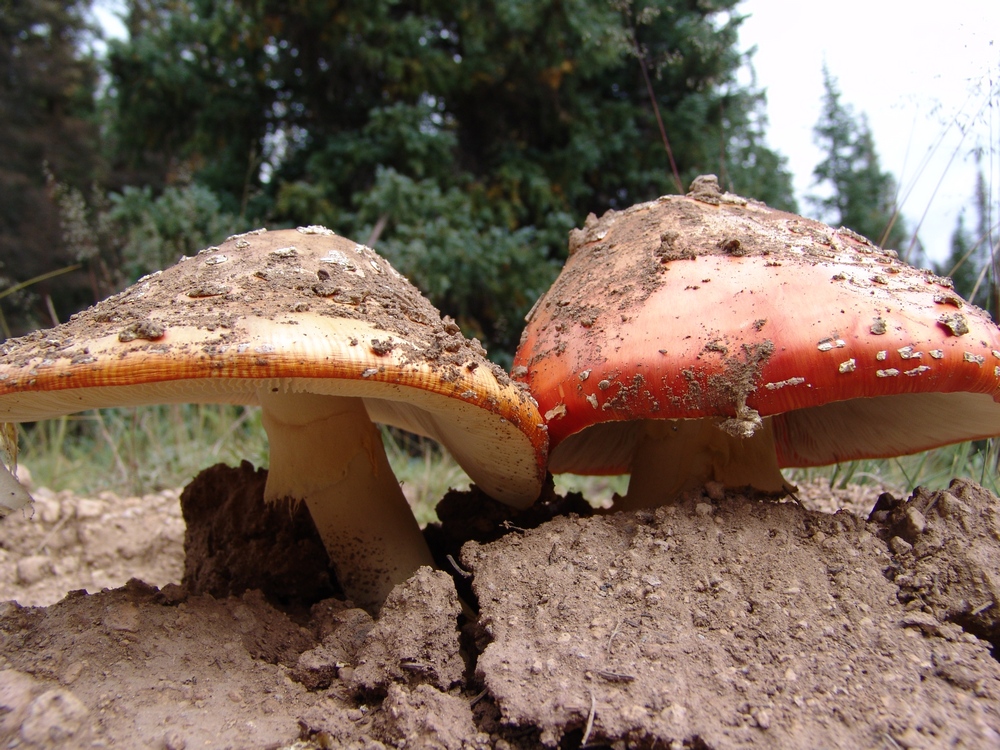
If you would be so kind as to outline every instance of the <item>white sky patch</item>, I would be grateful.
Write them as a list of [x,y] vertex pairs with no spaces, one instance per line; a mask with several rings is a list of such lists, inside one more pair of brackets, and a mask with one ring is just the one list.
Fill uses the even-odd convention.
[[97,0],[92,7],[92,13],[108,39],[125,39],[128,35],[128,31],[123,21],[123,17],[126,12],[126,8],[123,0]]
[[[741,28],[740,48],[758,47],[754,62],[758,85],[768,90],[769,145],[788,157],[801,212],[815,213],[805,196],[814,191],[812,169],[824,157],[813,142],[812,129],[820,115],[823,61],[839,84],[843,103],[868,116],[883,170],[891,172],[899,184],[903,214],[911,231],[922,221],[918,233],[931,259],[945,258],[961,206],[971,206],[977,168],[971,152],[977,147],[986,148],[982,167],[993,197],[995,224],[1000,183],[1000,111],[1000,94],[990,105],[989,88],[1000,89],[1000,2],[996,0],[956,0],[945,5],[898,0],[840,0],[833,2],[795,2],[788,0],[744,0],[735,11],[748,17]],[[971,227],[975,215],[968,214],[965,226]]]

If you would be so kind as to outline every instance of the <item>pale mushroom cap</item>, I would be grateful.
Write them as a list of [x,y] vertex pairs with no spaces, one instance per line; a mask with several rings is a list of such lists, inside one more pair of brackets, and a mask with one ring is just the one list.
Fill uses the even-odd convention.
[[515,376],[527,382],[549,426],[552,472],[627,473],[636,439],[637,419],[741,418],[741,411],[772,417],[780,466],[819,465],[854,458],[895,456],[949,443],[1000,434],[1000,333],[987,314],[959,299],[948,280],[914,269],[858,235],[730,195],[717,193],[690,197],[671,196],[588,220],[585,228],[571,233],[569,258],[559,279],[534,308],[515,360]]
[[435,438],[446,446],[481,489],[509,504],[525,506],[537,498],[543,477],[547,436],[532,400],[486,357],[479,343],[463,338],[456,324],[441,315],[418,291],[373,250],[318,227],[242,234],[139,281],[127,290],[79,314],[65,324],[0,344],[0,422],[33,421],[91,408],[174,402],[222,402],[254,405],[259,388],[363,398],[372,419]]

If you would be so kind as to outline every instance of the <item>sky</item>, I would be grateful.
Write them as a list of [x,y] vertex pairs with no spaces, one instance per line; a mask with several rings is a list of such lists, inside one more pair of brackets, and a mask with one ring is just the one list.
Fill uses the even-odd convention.
[[[824,157],[813,142],[812,130],[819,117],[823,93],[822,72],[824,61],[839,84],[842,102],[867,115],[883,170],[891,172],[899,183],[902,212],[911,231],[919,224],[919,236],[931,260],[944,260],[961,206],[972,204],[977,164],[971,153],[977,146],[985,150],[983,170],[991,190],[995,224],[1000,204],[1000,59],[1000,0],[952,0],[945,4],[899,0],[839,0],[835,3],[797,0],[743,0],[736,12],[749,16],[741,26],[740,48],[757,47],[753,60],[757,84],[767,91],[768,144],[788,158],[800,211],[811,213],[805,196],[814,191],[812,169]],[[966,227],[974,221],[974,214],[967,215]],[[991,107],[988,91],[995,91]]]

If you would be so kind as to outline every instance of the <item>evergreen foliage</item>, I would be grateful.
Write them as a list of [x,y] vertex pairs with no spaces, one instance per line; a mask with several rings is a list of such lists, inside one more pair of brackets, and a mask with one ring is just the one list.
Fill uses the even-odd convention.
[[821,116],[814,129],[814,139],[826,157],[814,168],[815,185],[827,189],[827,195],[811,197],[811,201],[821,213],[821,218],[829,223],[846,226],[882,246],[898,249],[905,255],[910,248],[909,236],[896,206],[896,182],[890,173],[882,171],[870,128],[864,114],[857,116],[851,106],[843,103],[836,80],[824,66],[824,96]]
[[131,37],[109,48],[118,164],[145,175],[157,192],[180,166],[191,169],[196,183],[213,191],[223,211],[269,225],[321,223],[377,247],[471,335],[480,336],[503,362],[516,345],[524,313],[551,281],[565,253],[567,231],[587,216],[675,191],[676,185],[655,116],[659,110],[682,184],[705,172],[719,173],[726,188],[794,209],[790,177],[782,159],[763,144],[763,95],[735,81],[744,57],[737,50],[736,0],[652,0],[642,5],[631,0],[353,0],[302,0],[292,8],[278,1],[219,3],[208,0],[130,0],[127,24]]
[[[12,323],[14,334],[66,315],[184,254],[248,227],[321,223],[379,249],[471,335],[480,337],[502,364],[510,360],[527,310],[553,279],[565,255],[567,231],[588,216],[682,189],[699,173],[717,173],[725,188],[794,210],[791,180],[783,158],[765,146],[764,96],[736,79],[747,57],[737,49],[737,0],[400,0],[252,0],[125,0],[127,39],[109,41],[103,80],[91,50],[98,33],[87,23],[91,0],[41,0],[1,7],[0,135],[0,288],[79,264],[82,271],[31,287],[39,304],[29,310],[30,298],[3,297],[3,309],[28,313]],[[56,306],[40,304],[46,293]]]
[[[98,67],[89,50],[97,34],[86,19],[86,4],[73,0],[32,0],[0,3],[0,289],[73,264],[78,260],[66,249],[61,236],[57,210],[47,194],[45,164],[73,186],[84,187],[101,176],[94,92],[98,81]],[[63,316],[94,301],[82,275],[72,278],[55,278],[19,295],[17,307],[5,304],[11,315],[0,317],[0,328],[4,333],[52,323],[43,296]]]
[[977,174],[974,196],[975,219],[972,228],[966,228],[965,211],[960,213],[951,240],[950,253],[946,260],[936,267],[936,273],[952,277],[956,289],[965,299],[991,312],[996,320],[1000,309],[998,302],[997,275],[1000,252],[990,220],[989,193],[984,175],[980,170]]

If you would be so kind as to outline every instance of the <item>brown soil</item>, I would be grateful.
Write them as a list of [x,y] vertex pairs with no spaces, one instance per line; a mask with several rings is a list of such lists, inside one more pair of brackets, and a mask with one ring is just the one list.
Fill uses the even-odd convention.
[[[444,523],[427,534],[448,573],[423,569],[393,592],[376,620],[332,595],[335,584],[306,523],[285,508],[264,517],[259,509],[262,474],[246,464],[237,469],[212,468],[184,492],[186,535],[176,492],[138,498],[81,498],[39,489],[33,516],[13,514],[0,529],[0,596],[17,600],[0,605],[0,742],[9,747],[267,748],[272,747],[528,748],[533,747],[766,748],[996,746],[1000,741],[1000,667],[990,654],[999,634],[1000,532],[996,497],[967,481],[901,501],[884,494],[867,522],[876,494],[820,495],[816,484],[801,488],[803,504],[763,501],[713,487],[654,512],[592,515],[580,498],[548,495],[536,509],[515,516],[474,492],[450,494],[439,510]],[[852,511],[826,512],[846,502]]]

